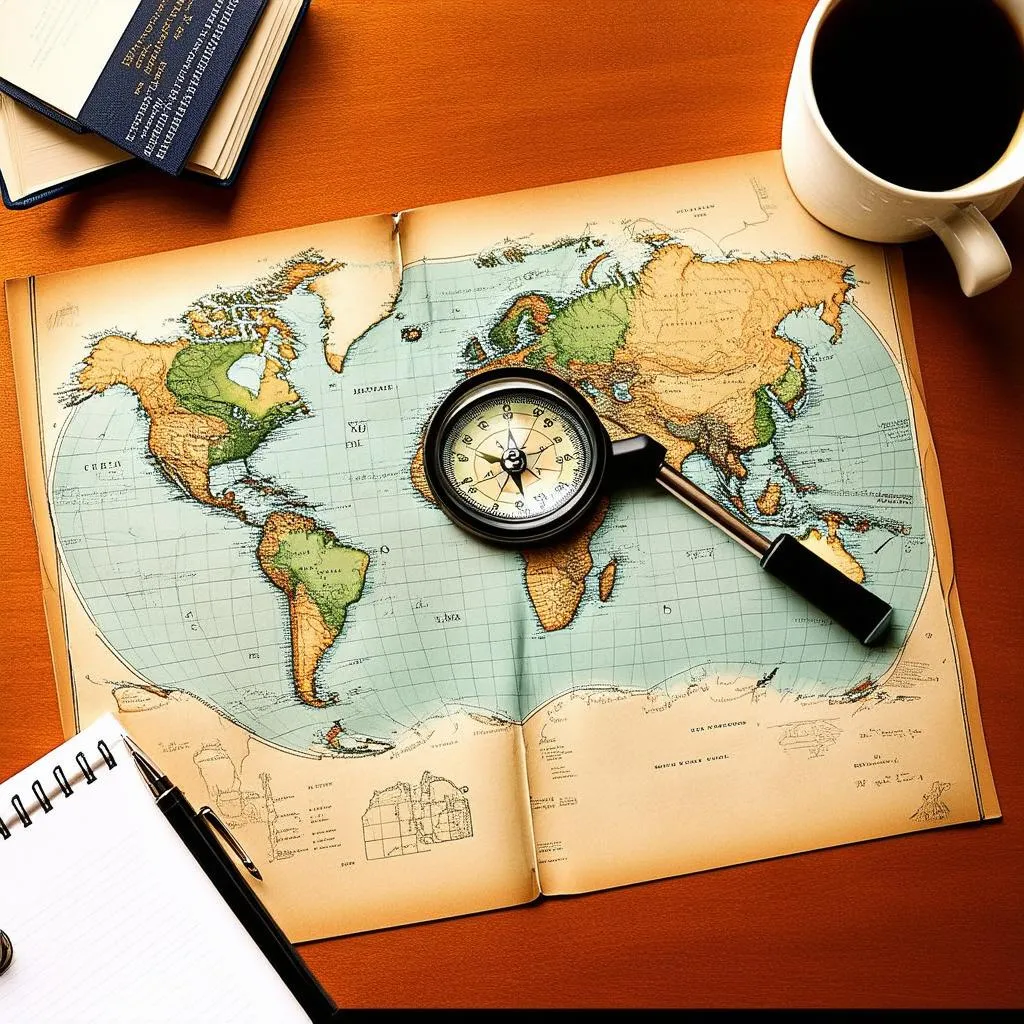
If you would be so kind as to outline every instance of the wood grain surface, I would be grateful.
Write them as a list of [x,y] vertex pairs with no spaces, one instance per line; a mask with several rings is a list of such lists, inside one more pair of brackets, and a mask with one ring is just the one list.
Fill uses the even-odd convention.
[[[915,328],[951,526],[958,582],[1004,821],[989,826],[932,831],[474,916],[305,945],[303,955],[342,1006],[676,1006],[680,1007],[1019,1006],[1024,1000],[1024,820],[1022,721],[1024,496],[1024,203],[1022,196],[998,222],[1018,270],[1008,284],[971,301],[960,294],[950,261],[935,240],[905,246]],[[580,5],[544,0],[314,0],[237,186],[229,192],[140,170],[26,212],[0,211],[0,277],[36,274],[279,228],[647,167],[777,148],[788,76],[800,32],[814,0],[652,0],[643,6],[596,0]],[[36,548],[26,495],[4,312],[0,326],[0,523],[0,779],[29,763],[61,740],[41,602]]]

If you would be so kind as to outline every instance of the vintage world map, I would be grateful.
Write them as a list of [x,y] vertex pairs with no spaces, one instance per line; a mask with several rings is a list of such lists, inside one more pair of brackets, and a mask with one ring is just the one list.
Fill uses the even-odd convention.
[[[328,344],[333,315],[316,284],[342,267],[330,252],[305,250],[256,280],[195,298],[165,337],[142,337],[115,327],[92,338],[65,396],[75,407],[57,448],[51,494],[61,554],[87,611],[110,649],[157,690],[189,692],[260,737],[290,749],[361,755],[388,749],[402,731],[458,707],[482,717],[521,721],[549,699],[575,687],[686,688],[721,673],[751,676],[772,689],[844,701],[865,693],[891,664],[918,608],[930,562],[920,466],[905,387],[887,346],[857,307],[855,270],[819,256],[717,257],[697,252],[665,231],[637,229],[616,240],[588,236],[407,266],[395,307],[338,357]],[[517,363],[545,368],[573,383],[590,400],[614,437],[647,432],[667,447],[670,462],[769,538],[789,530],[896,607],[890,644],[867,650],[765,574],[744,550],[654,488],[615,495],[577,537],[555,547],[518,553],[492,549],[458,531],[434,505],[422,474],[421,431],[434,405],[466,374]]]

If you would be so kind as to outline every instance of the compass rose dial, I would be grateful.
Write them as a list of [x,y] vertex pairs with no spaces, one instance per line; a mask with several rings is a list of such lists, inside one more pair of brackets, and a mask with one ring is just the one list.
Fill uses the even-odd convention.
[[598,499],[611,446],[607,433],[586,400],[556,376],[523,368],[494,370],[463,381],[434,412],[424,438],[424,469],[434,497],[449,516],[475,534],[501,544],[541,543],[571,526],[590,511]]
[[586,477],[593,449],[570,410],[553,397],[521,390],[510,390],[497,395],[486,395],[468,404],[452,421],[445,437],[443,464],[448,482],[464,503],[491,517],[510,520],[526,520],[558,510],[577,494]]

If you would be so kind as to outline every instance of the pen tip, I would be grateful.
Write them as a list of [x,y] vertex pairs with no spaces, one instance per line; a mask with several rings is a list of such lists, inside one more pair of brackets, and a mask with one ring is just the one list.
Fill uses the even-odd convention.
[[250,872],[258,881],[263,881],[263,877],[261,873],[254,865],[248,868]]
[[162,793],[171,788],[170,783],[161,772],[126,734],[123,739],[126,746],[143,777],[155,796],[159,797]]

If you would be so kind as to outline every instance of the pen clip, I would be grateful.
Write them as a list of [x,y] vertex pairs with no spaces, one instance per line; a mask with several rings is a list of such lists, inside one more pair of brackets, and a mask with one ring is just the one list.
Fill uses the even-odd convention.
[[262,876],[255,864],[245,851],[238,841],[210,806],[203,806],[197,812],[199,816],[206,820],[213,829],[235,854],[249,873],[262,882]]

